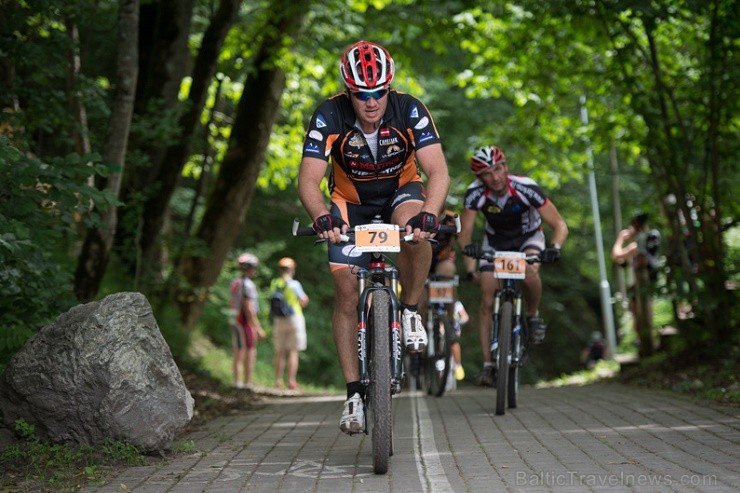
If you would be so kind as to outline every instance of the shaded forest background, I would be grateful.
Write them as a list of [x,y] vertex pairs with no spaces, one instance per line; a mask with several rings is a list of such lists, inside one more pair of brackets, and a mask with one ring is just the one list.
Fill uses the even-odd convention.
[[[235,256],[247,249],[262,258],[257,284],[267,287],[280,257],[293,256],[312,302],[307,312],[310,346],[301,363],[302,376],[319,384],[339,384],[329,323],[333,296],[323,249],[289,235],[294,216],[308,222],[294,190],[305,125],[317,103],[342,89],[336,68],[342,48],[361,38],[378,41],[391,51],[398,67],[394,87],[417,96],[430,108],[441,135],[453,182],[447,205],[458,210],[470,176],[467,158],[476,146],[495,143],[505,151],[513,172],[530,175],[544,187],[571,228],[561,263],[543,269],[546,288],[542,311],[552,329],[529,368],[531,379],[559,374],[578,367],[578,353],[592,331],[602,327],[599,293],[599,266],[587,174],[594,171],[604,247],[608,251],[616,232],[635,210],[646,210],[663,235],[663,266],[658,295],[670,301],[679,338],[674,357],[711,358],[737,350],[738,212],[738,80],[738,4],[734,0],[686,1],[601,0],[488,2],[484,8],[471,1],[289,0],[242,2],[235,0],[46,0],[32,3],[6,0],[0,6],[0,360],[4,363],[38,329],[72,306],[124,289],[145,292],[177,360],[185,363],[198,359],[190,344],[194,335],[206,335],[219,346],[229,347],[226,313],[228,279],[236,274]],[[476,334],[477,286],[462,284],[461,297],[473,316],[464,340],[465,361],[478,367],[480,356]],[[613,293],[621,288],[621,278],[606,260]]]

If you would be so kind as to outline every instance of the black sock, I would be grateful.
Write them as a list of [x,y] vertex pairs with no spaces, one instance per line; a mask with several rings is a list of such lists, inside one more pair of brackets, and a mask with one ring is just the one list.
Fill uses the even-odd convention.
[[353,381],[355,382],[350,382],[346,384],[347,392],[347,399],[351,398],[355,393],[359,393],[363,401],[365,397],[364,392],[364,387],[360,381]]
[[404,303],[401,303],[402,308],[408,309],[410,311],[417,312],[418,310],[418,303],[412,305]]

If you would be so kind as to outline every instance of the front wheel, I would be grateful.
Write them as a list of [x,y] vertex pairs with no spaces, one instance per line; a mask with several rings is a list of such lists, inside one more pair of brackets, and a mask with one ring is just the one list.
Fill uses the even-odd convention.
[[511,341],[511,336],[513,325],[513,305],[511,301],[504,301],[501,305],[499,317],[498,344],[497,379],[496,410],[497,415],[505,415],[506,401],[508,391],[509,363],[509,356]]
[[379,474],[384,474],[388,471],[389,458],[392,453],[391,371],[390,340],[390,321],[389,314],[390,300],[389,293],[383,290],[378,290],[373,293],[373,298],[371,316],[372,344],[369,370],[371,379],[368,390],[372,419],[372,442],[374,473]]
[[516,408],[518,399],[519,377],[519,365],[513,365],[509,368],[508,387],[508,407],[512,409]]
[[426,372],[428,384],[428,393],[437,397],[441,397],[445,391],[450,369],[451,359],[451,346],[453,339],[453,327],[449,320],[445,318],[435,318],[433,327],[432,340],[429,344],[433,344],[433,354],[428,354],[426,358]]

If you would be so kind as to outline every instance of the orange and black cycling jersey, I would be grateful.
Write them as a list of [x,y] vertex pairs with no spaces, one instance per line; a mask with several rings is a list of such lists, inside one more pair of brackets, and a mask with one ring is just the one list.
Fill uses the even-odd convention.
[[317,109],[311,118],[304,142],[303,157],[311,157],[333,162],[329,184],[333,198],[356,204],[374,204],[389,197],[400,187],[410,182],[422,181],[415,160],[415,151],[428,145],[439,143],[439,136],[431,116],[425,106],[417,99],[410,95],[392,90],[386,95],[389,99],[384,117],[377,131],[377,158],[373,155],[365,137],[356,124],[356,117],[348,93],[338,94],[324,101]]

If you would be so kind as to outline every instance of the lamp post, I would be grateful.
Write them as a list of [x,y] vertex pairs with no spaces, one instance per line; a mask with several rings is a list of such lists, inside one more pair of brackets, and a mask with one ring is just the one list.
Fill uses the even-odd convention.
[[[613,359],[616,354],[616,337],[612,305],[612,297],[609,282],[607,278],[603,242],[601,230],[600,217],[593,160],[593,152],[590,140],[586,136],[587,146],[586,152],[587,156],[587,165],[589,172],[589,183],[596,242],[600,277],[600,296],[603,315],[604,331],[607,337],[610,358]],[[581,112],[581,119],[584,126],[588,124],[588,115],[585,96],[580,96]]]

